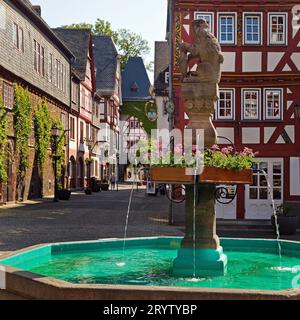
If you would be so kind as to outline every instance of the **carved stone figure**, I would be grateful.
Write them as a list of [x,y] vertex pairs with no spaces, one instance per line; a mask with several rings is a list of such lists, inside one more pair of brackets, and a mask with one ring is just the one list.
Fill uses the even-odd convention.
[[[202,82],[219,83],[221,78],[221,69],[220,65],[225,61],[221,51],[221,48],[216,38],[209,30],[209,25],[204,19],[193,21],[191,32],[194,40],[193,44],[182,43],[181,47],[180,70],[183,77],[183,82]],[[198,64],[196,71],[189,71],[189,61],[196,59]]]

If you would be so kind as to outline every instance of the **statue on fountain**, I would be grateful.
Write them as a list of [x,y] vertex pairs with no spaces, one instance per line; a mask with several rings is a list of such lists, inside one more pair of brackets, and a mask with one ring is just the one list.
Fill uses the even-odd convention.
[[[185,110],[189,118],[189,124],[186,128],[193,130],[192,141],[184,141],[187,143],[197,144],[197,130],[203,130],[204,134],[204,147],[209,148],[217,143],[217,134],[214,126],[212,122],[212,117],[219,94],[219,84],[221,77],[221,65],[224,61],[220,45],[215,37],[209,30],[209,25],[204,19],[194,21],[191,27],[193,44],[181,43],[181,51],[180,68],[182,75],[182,95],[184,99],[185,106]],[[223,251],[218,237],[216,233],[215,194],[216,185],[212,184],[205,184],[198,181],[196,186],[190,185],[186,185],[186,215],[185,222],[186,228],[185,235],[178,253],[178,257],[174,260],[173,269],[173,274],[177,276],[192,276],[196,277],[200,276],[221,275],[226,272],[227,258]],[[196,187],[196,207],[194,206],[195,190]],[[189,67],[196,64],[196,69]]]

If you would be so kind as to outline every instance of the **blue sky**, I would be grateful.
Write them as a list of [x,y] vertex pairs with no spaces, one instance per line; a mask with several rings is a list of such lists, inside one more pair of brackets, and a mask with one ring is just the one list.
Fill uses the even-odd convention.
[[94,23],[97,18],[110,21],[113,29],[126,28],[134,32],[142,35],[149,43],[151,47],[151,52],[146,61],[154,61],[154,41],[159,40],[164,40],[166,27],[167,0],[78,0],[30,0],[34,4],[42,5],[42,16],[51,27],[58,27],[67,24],[86,22]]

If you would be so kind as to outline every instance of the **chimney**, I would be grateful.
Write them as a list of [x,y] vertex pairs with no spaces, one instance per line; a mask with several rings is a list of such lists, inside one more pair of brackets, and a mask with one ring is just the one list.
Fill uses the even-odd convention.
[[33,9],[41,18],[41,6],[39,5],[33,5]]

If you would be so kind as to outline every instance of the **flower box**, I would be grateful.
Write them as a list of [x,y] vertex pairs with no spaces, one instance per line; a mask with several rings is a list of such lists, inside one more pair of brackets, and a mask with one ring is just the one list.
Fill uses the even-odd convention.
[[[250,169],[245,169],[240,171],[223,169],[210,167],[205,167],[200,177],[200,183],[229,184],[227,185],[238,184],[253,184],[253,171]],[[194,184],[194,175],[187,175],[187,168],[167,167],[153,167],[150,171],[151,181],[158,183],[173,184]]]

